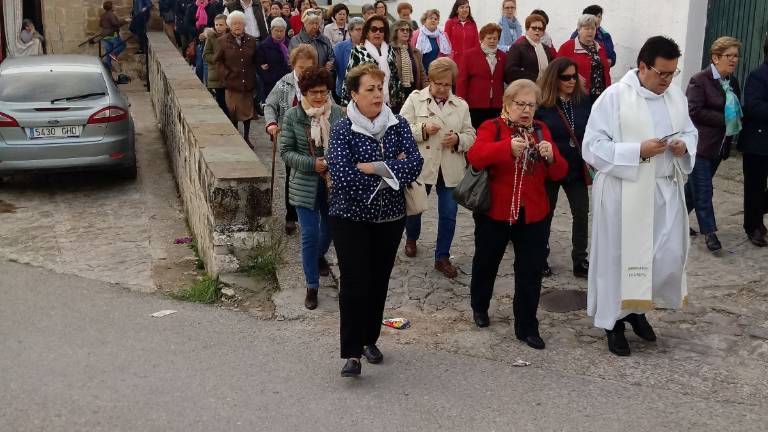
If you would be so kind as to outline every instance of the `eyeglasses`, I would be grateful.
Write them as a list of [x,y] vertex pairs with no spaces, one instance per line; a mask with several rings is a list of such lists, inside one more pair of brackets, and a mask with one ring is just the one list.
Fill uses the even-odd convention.
[[309,90],[308,92],[308,96],[313,97],[323,97],[328,95],[329,91],[327,90]]
[[544,31],[544,27],[535,26],[531,26],[528,28],[532,31],[538,32],[542,32]]
[[369,29],[369,33],[384,33],[385,31],[385,27],[373,26],[372,25]]
[[663,79],[671,79],[678,76],[681,72],[680,69],[676,69],[675,71],[671,72],[661,72],[656,69],[652,66],[648,67],[656,73],[657,73],[660,78]]
[[453,86],[453,84],[451,83],[441,83],[434,81],[433,81],[430,83],[438,87],[449,88]]
[[740,57],[740,55],[738,54],[723,54],[719,56],[722,57],[723,57],[729,60],[736,59],[737,61]]
[[535,111],[537,104],[533,103],[527,103],[513,100],[512,102],[522,111],[526,111],[526,108],[530,109],[531,111]]
[[321,10],[312,9],[305,11],[305,15],[310,16],[322,16],[322,14],[323,14]]
[[574,73],[575,74],[564,74],[558,75],[558,79],[561,81],[565,82],[570,81],[576,81],[578,77],[578,74]]
[[399,32],[407,33],[411,33],[411,28],[407,27],[403,27],[398,29]]

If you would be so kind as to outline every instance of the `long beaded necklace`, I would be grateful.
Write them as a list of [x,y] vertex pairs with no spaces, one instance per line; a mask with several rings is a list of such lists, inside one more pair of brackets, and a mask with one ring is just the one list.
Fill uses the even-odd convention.
[[529,169],[532,171],[535,163],[538,158],[538,151],[529,143],[533,142],[533,137],[528,128],[514,125],[513,128],[516,131],[512,134],[512,138],[523,138],[528,144],[521,155],[515,161],[515,169],[513,178],[512,193],[512,199],[509,222],[511,226],[514,221],[518,221],[522,204],[522,200],[523,180]]
[[[575,114],[573,104],[571,100],[559,96],[560,104],[562,107],[562,111],[568,123],[566,126],[569,127],[575,134],[574,124],[575,126]],[[569,145],[575,148],[576,144],[573,139],[569,138]]]

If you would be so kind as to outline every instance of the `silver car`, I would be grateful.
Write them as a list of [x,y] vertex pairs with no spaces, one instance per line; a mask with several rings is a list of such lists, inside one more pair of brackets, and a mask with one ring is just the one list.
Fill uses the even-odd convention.
[[100,169],[114,170],[126,178],[136,178],[135,138],[134,127],[129,111],[129,103],[116,87],[111,76],[96,57],[77,55],[44,55],[8,59],[0,64],[0,176],[29,171]]

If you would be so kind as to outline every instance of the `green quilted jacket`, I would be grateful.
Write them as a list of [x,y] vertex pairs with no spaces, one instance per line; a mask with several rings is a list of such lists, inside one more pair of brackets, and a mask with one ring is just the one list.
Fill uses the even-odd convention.
[[[310,156],[308,137],[310,132],[310,120],[300,104],[287,111],[280,125],[279,145],[281,158],[291,169],[289,181],[289,204],[299,207],[314,209],[320,177],[314,170],[316,157],[324,156],[323,148],[315,148],[315,157]],[[334,103],[329,120],[331,126],[346,116],[341,108]]]

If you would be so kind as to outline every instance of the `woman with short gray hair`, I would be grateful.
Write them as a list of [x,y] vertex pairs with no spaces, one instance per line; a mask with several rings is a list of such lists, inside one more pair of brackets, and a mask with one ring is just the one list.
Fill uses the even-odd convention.
[[577,63],[578,69],[583,74],[585,87],[593,103],[611,83],[610,70],[610,65],[605,48],[595,38],[598,26],[597,18],[593,15],[584,14],[578,20],[577,37],[566,42],[559,49],[558,56],[567,57]]
[[318,57],[318,64],[322,67],[326,67],[329,71],[333,70],[334,55],[331,41],[325,36],[321,34],[322,11],[318,9],[310,9],[306,11],[302,17],[303,27],[299,34],[290,40],[289,49],[292,50],[301,44],[309,44],[316,50]]

